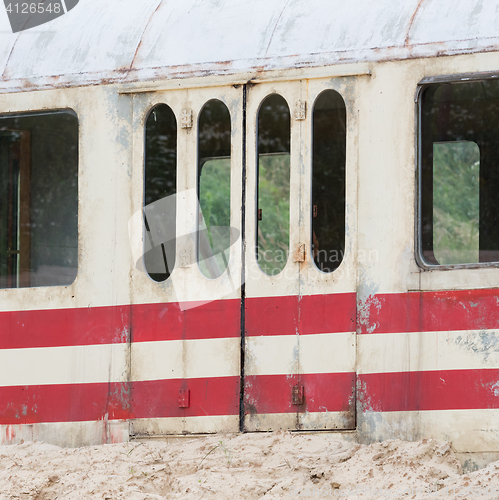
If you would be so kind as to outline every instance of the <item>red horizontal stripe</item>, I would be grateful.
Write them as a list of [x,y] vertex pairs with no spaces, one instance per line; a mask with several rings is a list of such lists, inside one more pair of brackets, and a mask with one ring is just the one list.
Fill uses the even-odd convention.
[[282,297],[269,297],[245,298],[245,328],[247,336],[270,335],[293,335],[298,333],[298,296],[284,296]]
[[0,312],[0,349],[48,347],[124,343],[129,341],[131,329],[133,342],[188,339],[240,337],[240,300],[222,300],[205,304],[181,312],[178,303],[156,304],[142,304],[125,306]]
[[348,332],[355,331],[356,325],[356,293],[351,293],[342,294],[293,296],[246,298],[245,303],[246,336],[310,334]]
[[472,290],[429,292],[411,292],[403,294],[381,294],[370,297],[359,307],[358,329],[359,333],[392,333],[403,332],[495,329],[499,328],[499,289],[487,289],[485,290]]
[[[222,415],[239,415],[239,409],[240,377],[221,377],[220,378],[180,379],[132,382],[132,418],[188,417],[195,416]],[[179,393],[181,389],[190,391],[190,406],[186,408],[179,408]]]
[[[176,417],[219,415],[237,415],[239,410],[239,376],[218,378],[162,380],[127,383],[0,387],[0,425],[14,425],[47,422],[91,421],[109,419]],[[459,370],[365,374],[357,377],[357,394],[360,412],[421,411],[481,409],[499,409],[499,369]],[[306,412],[354,412],[355,373],[326,374],[247,376],[245,380],[244,414],[260,414]],[[305,404],[301,406],[292,405],[291,394],[293,385],[304,385]],[[180,389],[190,389],[190,407],[184,409],[179,407],[178,398]]]
[[[131,331],[132,342],[185,339],[222,338],[238,337],[240,333],[240,300],[231,299],[211,302],[181,312],[177,303],[106,307],[4,312],[0,312],[0,349],[44,347],[121,343],[129,341]],[[370,297],[364,303],[360,303],[357,328],[360,333],[379,333],[495,329],[499,328],[499,289],[435,292],[413,292],[402,294],[382,294]],[[250,298],[246,299],[246,332],[247,336],[272,335],[287,335],[354,331],[356,308],[355,293],[343,294]]]
[[0,424],[27,424],[45,422],[93,421],[107,418],[111,420],[129,418],[130,413],[129,409],[130,399],[127,384],[121,383],[103,384],[77,384],[30,386],[0,387]]
[[188,339],[227,338],[239,337],[241,329],[240,320],[240,312],[241,304],[240,300],[219,300],[203,304],[197,307],[181,311],[178,303],[148,304],[133,305],[132,310],[132,342],[175,340]]
[[306,334],[355,332],[356,328],[356,293],[346,293],[344,294],[314,295],[306,295],[301,297],[300,302],[300,334]]
[[[329,374],[279,375],[245,376],[244,414],[262,414],[308,412],[353,412],[355,404],[355,373],[335,373]],[[296,385],[304,385],[304,404],[299,406],[292,405],[292,388]]]
[[482,409],[499,408],[499,369],[479,369],[475,370],[456,370],[367,374],[359,375],[357,384],[358,398],[362,412],[373,411],[409,411]]
[[117,306],[113,307],[103,307],[64,309],[0,312],[0,349],[47,347],[124,343],[129,340],[129,316],[130,306]]
[[[112,419],[176,417],[215,415],[237,415],[239,411],[239,394],[240,386],[239,377],[224,377],[220,378],[192,379],[184,380],[180,379],[108,384],[71,384],[32,386],[0,387],[0,424],[7,425],[27,424],[45,422],[69,422],[101,420],[105,418]],[[179,408],[179,389],[190,389],[190,407],[186,408]]]

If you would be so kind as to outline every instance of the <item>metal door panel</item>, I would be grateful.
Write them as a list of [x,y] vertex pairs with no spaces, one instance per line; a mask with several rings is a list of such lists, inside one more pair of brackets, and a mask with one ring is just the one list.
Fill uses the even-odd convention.
[[176,257],[174,270],[166,281],[157,284],[137,268],[132,271],[131,287],[132,305],[131,357],[132,424],[132,434],[138,435],[236,431],[239,427],[240,376],[240,295],[242,238],[235,238],[230,247],[228,267],[218,279],[209,279],[203,275],[197,262],[198,198],[198,118],[204,105],[211,99],[218,99],[228,107],[231,119],[231,157],[230,224],[239,234],[241,230],[242,183],[242,121],[243,89],[231,86],[149,93],[133,96],[134,132],[133,168],[132,173],[133,185],[132,202],[138,219],[131,222],[133,243],[140,254],[144,244],[141,217],[144,187],[144,124],[150,109],[160,103],[167,104],[174,112],[177,124]]
[[[356,266],[355,262],[356,234],[355,222],[356,206],[357,116],[353,99],[356,78],[338,78],[328,80],[285,82],[252,86],[248,91],[247,121],[246,234],[244,320],[245,324],[244,357],[244,429],[250,431],[264,431],[276,429],[350,429],[355,427],[356,305]],[[329,274],[319,271],[310,257],[311,241],[311,152],[313,103],[320,93],[330,87],[342,95],[347,107],[347,221],[346,249],[343,262],[337,270]],[[257,185],[256,130],[258,105],[271,92],[279,93],[287,100],[291,113],[290,255],[285,269],[278,276],[267,276],[259,269],[253,249],[256,241],[256,193]]]

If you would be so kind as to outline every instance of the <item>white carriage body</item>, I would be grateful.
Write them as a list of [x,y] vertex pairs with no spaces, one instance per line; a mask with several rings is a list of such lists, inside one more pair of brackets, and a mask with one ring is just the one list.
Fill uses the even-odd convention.
[[[268,429],[329,430],[344,432],[365,443],[392,438],[415,440],[430,437],[449,440],[460,457],[480,464],[499,457],[499,369],[498,332],[499,268],[422,269],[416,261],[417,92],[423,78],[499,71],[499,3],[474,0],[330,1],[240,1],[82,0],[71,12],[45,25],[10,35],[7,18],[1,19],[0,71],[0,112],[4,114],[46,110],[73,109],[79,122],[78,276],[71,286],[0,289],[0,439],[5,445],[34,438],[68,446],[122,441],[134,436]],[[231,247],[229,271],[214,281],[204,277],[196,264],[178,264],[170,280],[158,284],[136,268],[129,240],[129,218],[142,210],[144,193],[144,125],[151,107],[162,102],[169,105],[179,121],[184,109],[193,112],[193,128],[178,128],[177,193],[197,189],[197,118],[205,102],[218,98],[228,107],[232,118],[231,223],[244,237]],[[283,272],[275,277],[248,270],[260,269],[248,244],[256,239],[256,121],[260,102],[271,93],[283,95],[292,110],[300,100],[309,111],[324,89],[334,89],[344,98],[347,114],[345,255],[341,266],[331,274],[321,273],[310,259],[311,111],[301,120],[291,119],[290,249],[305,245],[304,261],[290,257]],[[190,196],[177,196],[177,226],[187,233],[196,232],[197,214]],[[297,384],[317,386],[317,402],[302,410],[292,406],[290,388]],[[178,393],[189,389],[192,406],[179,408]],[[318,393],[329,390],[332,403],[322,403]],[[193,241],[176,251],[195,254]],[[196,394],[205,391],[201,404],[196,404]],[[200,306],[182,308],[180,302]]]

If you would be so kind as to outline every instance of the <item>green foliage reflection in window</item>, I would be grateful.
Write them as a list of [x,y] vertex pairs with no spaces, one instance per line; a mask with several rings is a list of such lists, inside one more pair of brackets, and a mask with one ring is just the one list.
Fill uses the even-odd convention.
[[198,193],[201,212],[199,216],[198,249],[197,257],[201,272],[207,277],[213,279],[222,275],[228,265],[230,242],[230,185],[231,163],[231,120],[230,113],[226,105],[221,100],[213,99],[205,104],[199,116],[198,149]]
[[443,265],[466,263],[474,263],[479,261],[479,245],[480,153],[477,143],[464,141],[433,143],[433,238],[434,252],[436,260]]

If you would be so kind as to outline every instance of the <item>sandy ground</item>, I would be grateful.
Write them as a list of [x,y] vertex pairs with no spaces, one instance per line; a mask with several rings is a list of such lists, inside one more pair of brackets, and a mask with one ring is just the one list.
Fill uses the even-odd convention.
[[36,442],[0,447],[0,499],[137,499],[235,499],[319,498],[466,499],[499,499],[499,461],[473,473],[464,474],[448,443],[430,440],[412,443],[401,441],[388,441],[367,446],[336,440],[333,435],[309,434],[275,433],[216,436],[193,439],[187,438],[97,446],[69,449]]

